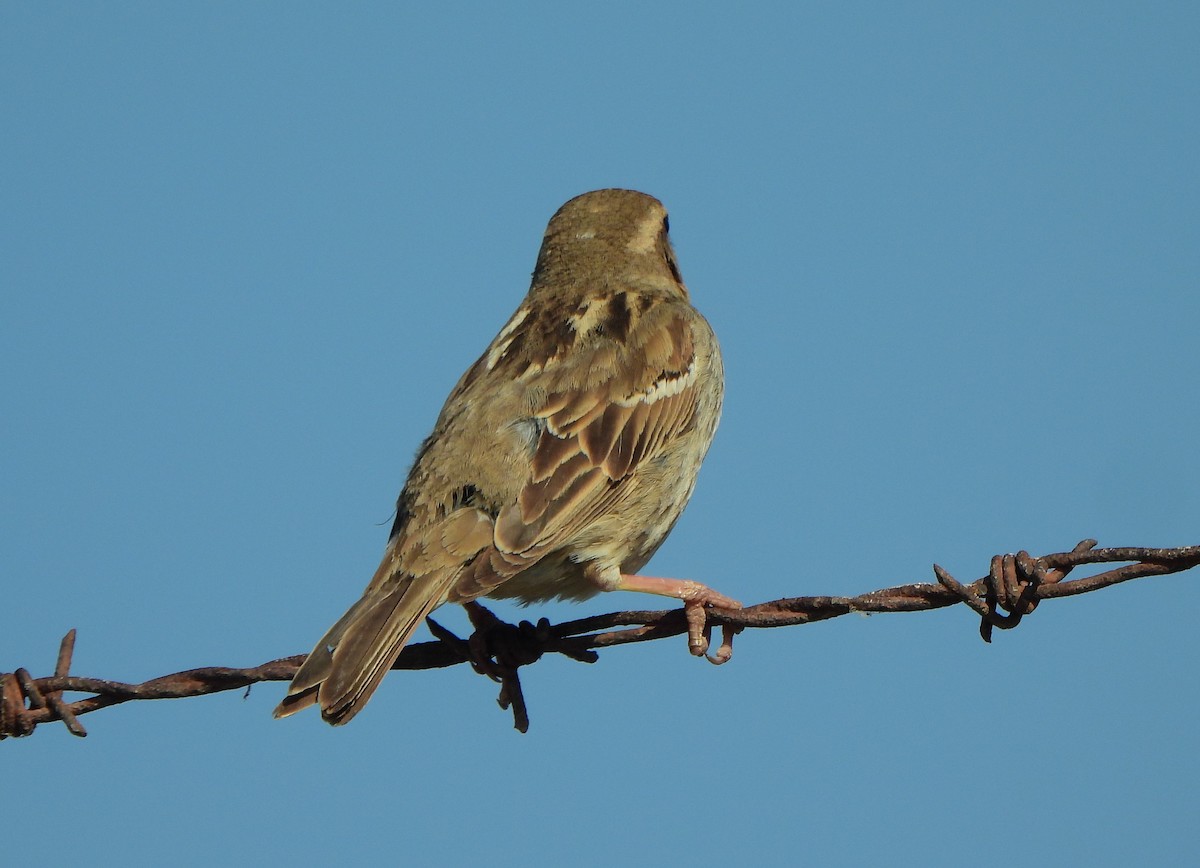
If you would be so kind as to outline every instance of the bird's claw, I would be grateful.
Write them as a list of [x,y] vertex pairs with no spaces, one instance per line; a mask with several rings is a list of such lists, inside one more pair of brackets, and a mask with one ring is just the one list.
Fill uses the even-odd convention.
[[[731,659],[733,651],[733,637],[740,630],[732,625],[721,625],[722,637],[721,643],[714,656],[707,653],[711,643],[712,626],[707,619],[706,606],[713,603],[705,598],[685,601],[685,614],[688,625],[688,643],[690,653],[696,656],[704,656],[713,665],[722,665]],[[721,596],[721,602],[716,604],[728,608],[741,608],[741,604]]]

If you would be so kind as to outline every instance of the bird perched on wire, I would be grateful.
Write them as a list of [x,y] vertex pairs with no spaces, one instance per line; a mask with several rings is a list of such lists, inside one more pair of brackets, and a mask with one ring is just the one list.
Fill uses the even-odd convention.
[[[740,604],[697,582],[637,575],[665,539],[689,498],[720,418],[724,373],[718,343],[709,325],[691,304],[670,243],[666,210],[656,198],[631,190],[607,189],[584,194],[565,203],[549,221],[528,294],[511,318],[451,392],[430,435],[421,446],[398,501],[396,517],[383,559],[361,598],[324,635],[298,671],[274,714],[281,718],[316,703],[329,724],[344,724],[362,709],[423,619],[444,602],[464,603],[486,595],[530,603],[555,599],[585,599],[601,591],[641,591],[682,599],[689,612],[689,647],[698,656],[705,652],[704,607],[740,608]],[[727,639],[718,658],[728,658]]]

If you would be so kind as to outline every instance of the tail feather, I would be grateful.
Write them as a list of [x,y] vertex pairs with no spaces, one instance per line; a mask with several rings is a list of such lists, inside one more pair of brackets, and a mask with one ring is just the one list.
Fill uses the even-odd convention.
[[287,695],[274,711],[275,718],[288,716],[314,704],[320,704],[323,719],[334,725],[346,724],[364,706],[420,623],[442,601],[444,581],[437,581],[430,575],[416,580],[410,579],[383,592],[368,590],[322,638],[293,678]]
[[350,624],[357,619],[371,600],[369,593],[358,600],[321,638],[293,677],[285,697],[274,710],[273,717],[277,719],[292,715],[314,704],[317,700],[318,688],[328,678],[333,666],[333,651],[340,643]]

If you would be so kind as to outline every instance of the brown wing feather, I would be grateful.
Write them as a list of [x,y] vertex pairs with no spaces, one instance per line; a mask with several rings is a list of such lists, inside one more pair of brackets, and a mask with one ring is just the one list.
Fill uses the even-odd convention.
[[591,462],[598,466],[604,466],[617,441],[625,434],[625,427],[633,413],[633,408],[610,402],[602,412],[595,417],[592,422],[582,429],[578,436],[579,445]]
[[611,478],[618,479],[624,478],[639,459],[639,448],[646,439],[648,423],[652,421],[651,405],[640,403],[632,408],[607,457],[603,466],[606,474]]
[[[639,466],[650,460],[691,424],[696,409],[695,351],[690,322],[685,313],[664,306],[652,310],[664,315],[646,317],[632,326],[623,345],[608,341],[599,347],[575,348],[569,363],[577,379],[586,379],[586,385],[570,382],[561,364],[550,358],[539,372],[524,375],[533,389],[546,396],[533,412],[541,430],[534,444],[529,477],[514,503],[501,508],[495,523],[495,547],[499,556],[481,555],[461,575],[452,592],[454,598],[469,599],[489,592],[512,575],[566,544],[597,517],[619,507]],[[606,364],[594,366],[590,363],[602,359]]]

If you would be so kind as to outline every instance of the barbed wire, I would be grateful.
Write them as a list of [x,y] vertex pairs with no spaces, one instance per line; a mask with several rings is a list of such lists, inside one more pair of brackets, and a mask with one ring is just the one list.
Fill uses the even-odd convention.
[[[852,597],[820,596],[784,598],[736,610],[708,609],[702,630],[707,643],[714,626],[722,629],[722,644],[712,662],[723,663],[732,652],[733,635],[745,629],[802,625],[850,614],[926,611],[963,603],[979,615],[981,637],[990,643],[993,629],[1013,629],[1044,600],[1091,592],[1137,578],[1180,572],[1200,565],[1200,546],[1173,548],[1096,548],[1096,540],[1083,540],[1070,551],[1033,557],[1024,551],[992,557],[989,574],[964,586],[939,565],[933,567],[937,583],[919,583],[887,588]],[[596,649],[666,638],[689,632],[689,616],[683,609],[615,612],[552,625],[547,619],[510,625],[476,602],[466,606],[474,631],[468,639],[458,637],[431,618],[427,620],[436,641],[408,645],[391,668],[396,670],[435,669],[466,663],[501,685],[498,703],[512,712],[515,728],[525,733],[530,722],[517,671],[551,652],[589,663],[598,660]],[[60,721],[76,736],[87,736],[78,716],[128,701],[190,697],[244,688],[259,682],[289,681],[306,658],[303,654],[277,659],[252,668],[206,667],[170,674],[137,684],[69,675],[77,630],[71,629],[62,640],[53,676],[33,678],[24,667],[0,675],[0,738],[29,736],[39,724]],[[1091,576],[1066,580],[1072,570],[1082,565],[1124,563]],[[72,702],[63,700],[63,693],[92,694]]]

